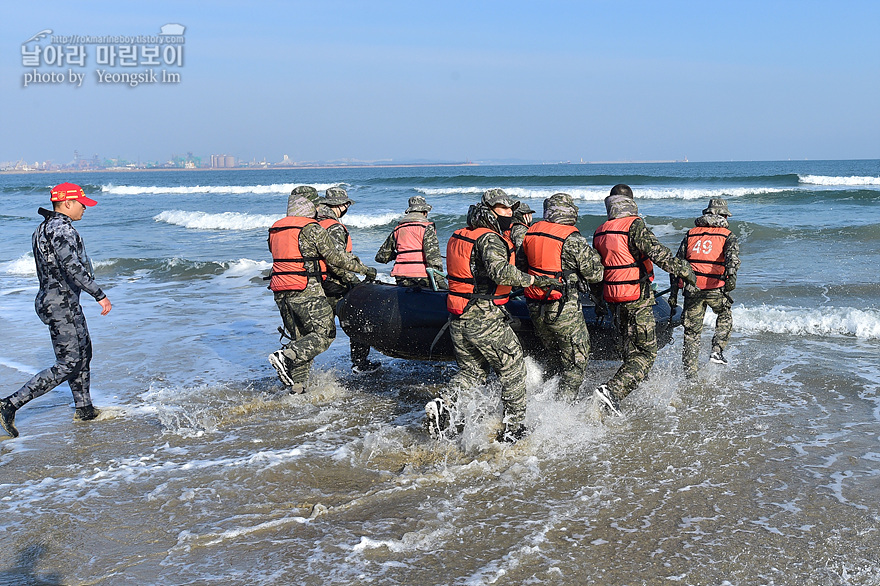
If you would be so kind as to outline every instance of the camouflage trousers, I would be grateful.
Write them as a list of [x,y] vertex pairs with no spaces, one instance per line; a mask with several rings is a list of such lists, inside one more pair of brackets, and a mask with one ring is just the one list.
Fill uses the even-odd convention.
[[[350,353],[352,365],[359,365],[364,363],[367,359],[370,352],[370,346],[358,343],[352,340],[350,342]],[[337,305],[344,295],[339,296],[327,296],[327,300],[335,318]]]
[[684,296],[683,315],[684,338],[682,358],[685,374],[690,377],[695,376],[697,372],[700,339],[704,323],[704,318],[707,306],[711,308],[716,315],[716,322],[714,335],[712,341],[712,352],[721,352],[727,347],[732,329],[732,301],[722,290],[712,290],[699,295]]
[[611,379],[606,384],[615,397],[622,399],[632,392],[648,375],[655,361],[657,354],[657,344],[654,313],[652,309],[654,301],[650,294],[647,298],[621,304],[609,304],[609,308],[614,316],[617,330],[618,349],[623,361],[622,365]]
[[568,299],[559,311],[560,301],[542,303],[528,302],[528,308],[534,329],[547,352],[546,356],[550,364],[551,372],[560,374],[558,397],[565,399],[574,400],[585,377],[589,356],[590,343],[589,335],[579,301],[575,299]]
[[[450,388],[445,398],[455,404],[460,389],[472,388],[485,383],[492,369],[499,377],[502,388],[501,398],[504,410],[504,422],[511,427],[523,422],[526,410],[526,392],[525,383],[526,371],[523,353],[519,340],[507,322],[504,314],[499,308],[488,312],[476,314],[463,319],[453,319],[450,326],[450,334],[459,370],[450,382]],[[479,308],[473,307],[470,311],[479,312]]]
[[56,360],[54,365],[38,373],[9,398],[13,406],[17,408],[42,395],[66,381],[69,385],[77,408],[90,406],[92,404],[90,396],[90,361],[92,357],[92,346],[84,314],[80,306],[76,305],[72,310],[68,307],[58,308],[48,308],[48,311],[39,313],[40,318],[49,328]]
[[316,295],[308,291],[276,291],[274,297],[287,333],[293,340],[284,347],[284,355],[291,363],[289,373],[295,383],[305,383],[314,358],[329,348],[336,334],[333,312],[324,295]]

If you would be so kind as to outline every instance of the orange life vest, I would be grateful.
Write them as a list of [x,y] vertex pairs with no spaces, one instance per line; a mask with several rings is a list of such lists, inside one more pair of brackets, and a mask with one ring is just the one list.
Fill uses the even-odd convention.
[[427,266],[423,246],[423,239],[428,226],[434,223],[426,221],[410,221],[399,223],[392,232],[397,253],[391,275],[397,277],[424,278],[428,276],[426,270]]
[[646,257],[636,260],[629,248],[629,229],[638,216],[628,216],[607,221],[598,227],[594,234],[593,245],[600,254],[604,266],[603,289],[603,298],[610,303],[620,303],[638,300],[641,296],[641,283],[653,281],[653,263]]
[[[563,274],[561,254],[565,240],[572,234],[578,232],[577,227],[542,220],[531,226],[526,233],[522,246],[528,263],[528,274],[538,276],[547,276],[562,281]],[[529,299],[547,301],[553,301],[562,298],[562,292],[555,290],[547,290],[531,285],[524,290],[525,296]]]
[[[726,267],[724,253],[724,246],[731,233],[729,229],[722,227],[694,227],[689,230],[686,239],[686,258],[691,264],[697,279],[696,287],[702,290],[720,289],[725,283],[724,275]],[[684,287],[683,282],[679,279],[679,287]]]
[[472,272],[470,261],[472,252],[477,239],[487,233],[493,233],[499,236],[504,242],[508,251],[508,262],[513,266],[515,247],[510,239],[487,228],[482,227],[474,229],[466,228],[460,229],[453,233],[447,244],[447,275],[449,291],[447,298],[447,310],[454,315],[462,315],[474,300],[481,299],[491,299],[495,305],[504,305],[508,301],[511,287],[497,284],[488,279],[483,280],[489,284],[489,291],[485,293],[475,293],[477,281]]
[[[337,224],[342,226],[344,233],[345,231],[346,238],[345,251],[351,253],[353,249],[352,240],[346,226],[335,218],[324,218],[317,221],[326,231],[332,226]],[[320,267],[322,274],[321,276],[322,280],[326,280],[328,275],[327,265],[322,259],[320,262]]]
[[273,291],[303,291],[307,285],[309,277],[321,278],[322,273],[319,265],[320,257],[303,257],[300,250],[299,239],[302,230],[306,225],[318,223],[313,219],[302,217],[288,216],[274,223],[269,230],[269,248],[273,258],[273,264],[269,287]]

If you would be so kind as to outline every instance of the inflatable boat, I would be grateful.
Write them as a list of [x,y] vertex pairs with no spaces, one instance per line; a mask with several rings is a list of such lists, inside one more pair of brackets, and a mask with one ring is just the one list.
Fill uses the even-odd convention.
[[[376,282],[364,282],[354,288],[338,303],[337,314],[342,328],[351,340],[370,346],[386,356],[414,360],[450,361],[455,360],[448,328],[444,329],[450,315],[446,308],[446,290],[435,291],[418,287],[404,287]],[[619,359],[612,316],[597,317],[593,306],[584,295],[581,300],[582,309],[590,336],[592,358],[603,360]],[[540,355],[543,348],[533,329],[524,297],[519,290],[518,296],[514,293],[505,307],[511,316],[511,326],[519,338],[527,355]],[[670,317],[670,306],[664,297],[656,295],[654,309],[658,347],[662,347],[672,342],[674,327],[681,325],[681,307]]]

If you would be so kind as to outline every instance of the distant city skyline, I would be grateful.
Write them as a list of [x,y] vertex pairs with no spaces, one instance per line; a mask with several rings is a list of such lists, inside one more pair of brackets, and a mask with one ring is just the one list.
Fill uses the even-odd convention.
[[226,0],[205,4],[160,1],[136,5],[98,1],[85,5],[39,0],[7,5],[0,27],[0,86],[4,134],[0,162],[71,162],[73,152],[138,161],[165,161],[174,153],[227,154],[239,160],[277,162],[287,154],[292,161],[447,161],[546,162],[682,160],[880,159],[880,34],[880,3],[864,0],[829,3],[744,0],[736,3],[663,2],[451,2],[434,4],[397,2],[243,3]]

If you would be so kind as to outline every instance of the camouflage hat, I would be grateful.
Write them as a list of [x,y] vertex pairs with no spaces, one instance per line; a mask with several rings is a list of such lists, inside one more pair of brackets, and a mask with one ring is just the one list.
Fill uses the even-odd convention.
[[293,193],[288,197],[287,216],[293,216],[311,218],[315,218],[316,206],[312,201],[304,195],[295,193]]
[[408,199],[408,207],[404,213],[419,212],[426,212],[424,213],[431,212],[432,206],[427,203],[425,198],[421,196],[414,196]]
[[579,209],[574,203],[570,195],[566,193],[557,193],[544,200],[544,209],[543,216],[546,221],[561,224],[570,225],[574,225],[577,220]]
[[732,215],[729,211],[727,201],[721,198],[710,198],[708,207],[702,211],[703,215],[709,214],[729,217]]
[[321,203],[330,206],[353,205],[355,202],[348,197],[346,190],[340,187],[332,187],[325,190],[325,195]]
[[530,214],[534,214],[536,211],[530,208],[527,203],[520,201],[516,211],[523,215]]
[[638,215],[638,208],[636,203],[633,198],[623,194],[608,195],[604,201],[608,219],[612,219],[630,216]]
[[291,192],[291,196],[303,196],[310,200],[313,204],[317,205],[320,201],[320,197],[317,191],[314,187],[307,185],[302,185],[294,188]]
[[493,188],[484,192],[482,198],[482,203],[490,207],[501,205],[516,210],[520,203],[507,194],[504,190],[497,188]]

